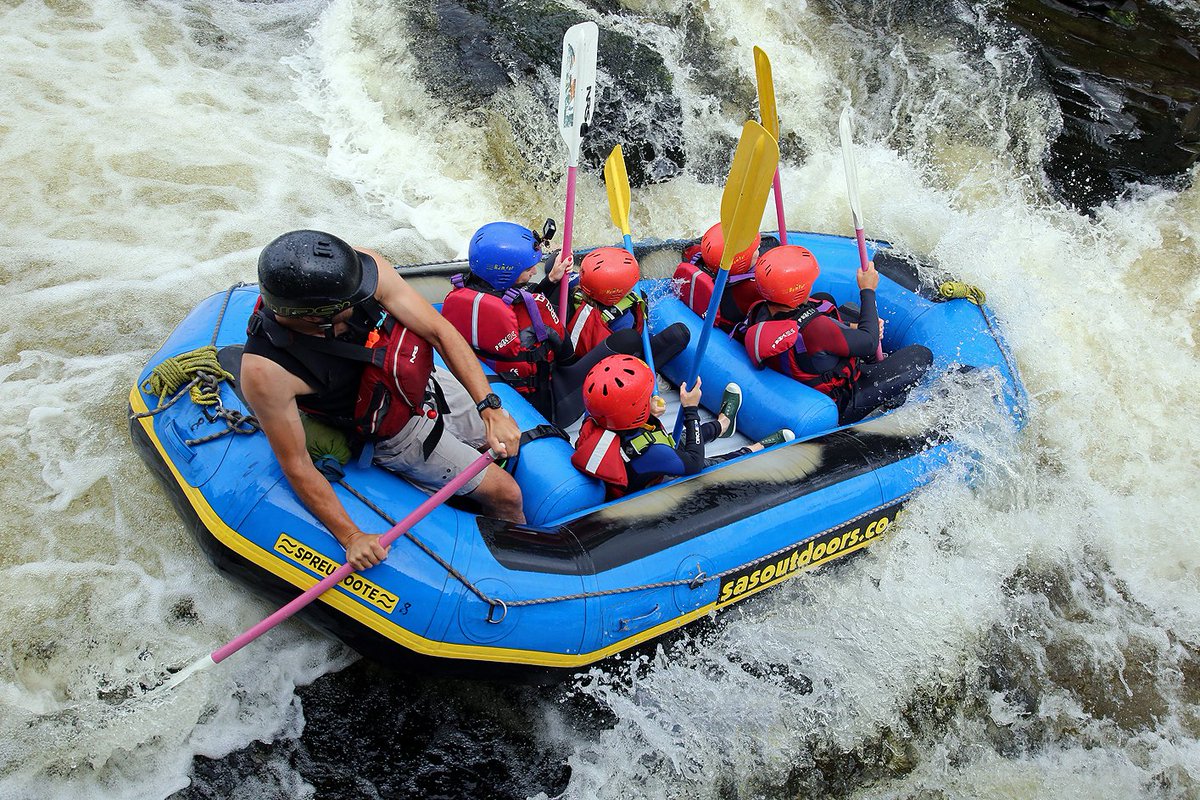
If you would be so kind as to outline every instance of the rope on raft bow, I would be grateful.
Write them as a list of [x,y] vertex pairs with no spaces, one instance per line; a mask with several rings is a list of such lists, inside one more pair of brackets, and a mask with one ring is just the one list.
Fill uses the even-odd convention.
[[[234,376],[222,368],[218,360],[216,346],[209,345],[167,359],[157,365],[142,385],[143,392],[158,396],[160,405],[191,381],[190,397],[196,405],[210,406],[218,404],[220,400],[217,385],[221,380],[234,381]],[[202,372],[216,378],[212,381],[197,380]]]
[[973,285],[960,281],[945,281],[938,286],[939,297],[946,300],[955,299],[966,299],[978,306],[982,306],[986,301],[986,296],[983,290]]

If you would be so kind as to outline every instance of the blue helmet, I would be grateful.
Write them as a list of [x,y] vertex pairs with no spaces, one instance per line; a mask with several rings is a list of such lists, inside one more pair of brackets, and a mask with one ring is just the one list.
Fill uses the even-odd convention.
[[493,222],[480,227],[471,239],[468,255],[470,271],[496,289],[503,290],[512,287],[521,273],[540,262],[544,258],[540,248],[541,240],[529,229],[510,222]]

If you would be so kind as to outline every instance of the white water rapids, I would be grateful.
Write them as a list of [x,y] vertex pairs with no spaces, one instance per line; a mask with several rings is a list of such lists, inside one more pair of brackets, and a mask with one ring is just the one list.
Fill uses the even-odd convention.
[[[570,762],[566,797],[844,797],[1067,798],[1194,797],[1200,792],[1200,551],[1195,527],[1200,438],[1193,387],[1200,384],[1200,189],[1133,188],[1128,197],[1085,215],[1048,199],[1037,166],[1059,122],[1053,98],[1030,76],[1020,45],[994,33],[983,6],[956,4],[943,22],[977,31],[969,53],[933,25],[877,42],[824,7],[736,0],[625,0],[623,15],[598,17],[605,26],[652,39],[676,77],[689,149],[736,130],[751,111],[705,95],[683,57],[686,30],[704,27],[716,70],[753,86],[752,44],[771,54],[784,139],[783,188],[790,228],[849,233],[836,131],[837,112],[850,95],[863,122],[858,153],[868,231],[985,289],[1015,354],[1032,399],[1030,425],[1021,435],[983,434],[978,403],[948,401],[949,421],[984,457],[970,489],[955,468],[919,495],[890,537],[847,565],[794,580],[648,660],[610,662],[575,688],[611,713],[611,724],[579,730],[546,693],[543,738]],[[562,218],[563,173],[533,174],[529,165],[562,162],[551,115],[516,85],[477,115],[446,107],[423,90],[401,6],[376,0],[122,2],[118,0],[8,0],[0,6],[0,194],[0,467],[0,798],[163,798],[187,785],[194,755],[220,757],[253,743],[299,737],[305,716],[294,689],[352,662],[354,655],[298,623],[285,625],[160,703],[127,698],[236,635],[272,609],[211,569],[128,442],[126,393],[148,357],[197,300],[253,276],[257,251],[280,231],[315,226],[408,263],[463,254],[470,232],[488,220]],[[698,234],[718,216],[720,188],[688,175],[632,193],[634,238]],[[583,245],[614,240],[600,175],[580,174],[575,240]],[[273,761],[261,796],[315,796],[304,777]],[[781,664],[813,682],[806,694],[771,670]],[[519,145],[509,121],[524,120]]]

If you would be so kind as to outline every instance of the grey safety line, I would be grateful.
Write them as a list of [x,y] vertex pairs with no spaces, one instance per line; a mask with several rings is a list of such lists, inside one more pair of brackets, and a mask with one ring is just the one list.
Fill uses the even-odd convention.
[[1006,341],[993,323],[992,316],[983,304],[978,304],[977,307],[984,319],[988,329],[997,345],[1014,381],[1020,384],[1020,378]]
[[[800,543],[793,543],[740,565],[712,575],[706,574],[698,563],[696,576],[620,588],[531,599],[508,601],[490,597],[408,530],[403,534],[489,607],[488,621],[500,622],[511,608],[614,595],[646,590],[682,586],[695,590],[712,580],[719,579],[738,572],[755,563],[768,560],[796,548]],[[913,494],[909,493],[871,509],[851,519],[830,527],[808,538],[816,538],[843,526],[852,524],[890,506],[907,501]],[[337,482],[390,525],[395,525],[396,521],[374,503],[342,479]],[[497,608],[503,609],[503,616],[493,621],[490,614]]]

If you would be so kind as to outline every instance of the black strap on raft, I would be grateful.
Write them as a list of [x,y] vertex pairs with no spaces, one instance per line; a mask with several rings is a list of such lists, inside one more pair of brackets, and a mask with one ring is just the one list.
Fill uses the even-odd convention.
[[569,442],[571,437],[560,427],[551,423],[544,423],[522,432],[520,439],[520,445],[523,447],[528,443],[539,439],[555,437]]
[[517,454],[507,458],[502,462],[497,463],[510,474],[514,474],[520,455],[520,448],[524,448],[528,443],[545,438],[560,438],[569,443],[571,438],[562,428],[552,423],[544,423],[522,432],[519,441],[519,449]]

